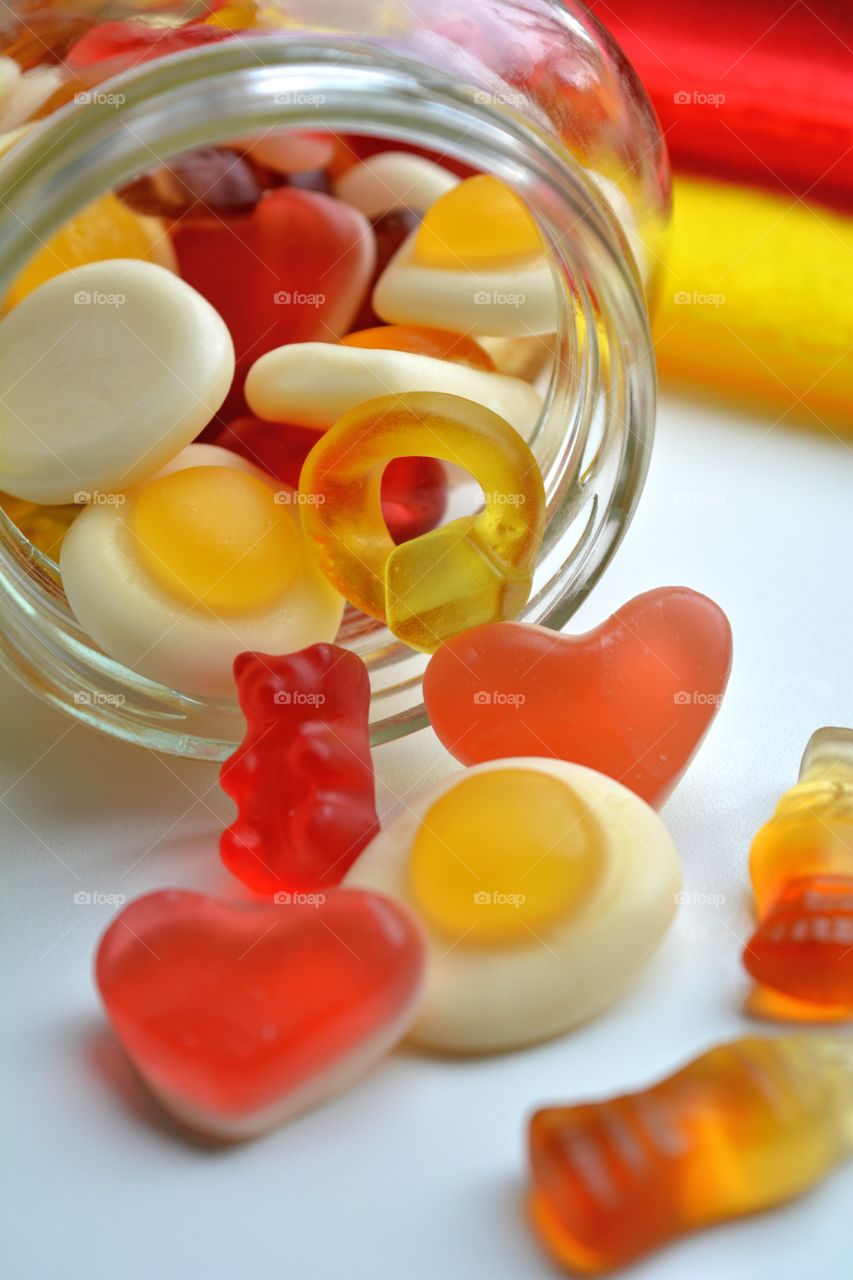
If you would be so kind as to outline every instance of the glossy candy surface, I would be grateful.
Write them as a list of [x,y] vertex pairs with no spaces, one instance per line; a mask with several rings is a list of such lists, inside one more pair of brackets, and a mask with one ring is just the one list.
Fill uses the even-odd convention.
[[773,818],[757,833],[750,852],[750,871],[760,923],[742,954],[747,971],[766,988],[803,1003],[787,1005],[785,1016],[809,1021],[822,1011],[832,1017],[853,1017],[853,731],[827,727],[814,734],[804,755],[799,782],[780,799]]
[[638,797],[605,776],[567,762],[526,758],[488,763],[448,778],[412,799],[360,855],[345,883],[389,894],[406,904],[424,923],[430,962],[425,998],[410,1038],[434,1050],[453,1053],[486,1053],[513,1048],[559,1035],[598,1013],[623,995],[667,932],[677,909],[680,868],[675,846],[660,817]]
[[423,974],[423,948],[415,923],[403,908],[375,894],[329,890],[326,894],[261,905],[235,905],[195,893],[176,891],[153,893],[131,902],[107,929],[97,953],[96,973],[99,990],[114,1030],[135,1068],[162,1105],[188,1128],[222,1139],[253,1137],[341,1089],[389,1051],[402,1036],[416,1011]]
[[[346,598],[370,615],[385,620],[392,631],[412,647],[432,652],[447,637],[470,625],[517,615],[529,596],[535,559],[544,530],[544,491],[538,467],[530,449],[508,423],[480,405],[455,396],[414,393],[371,400],[341,418],[320,440],[305,462],[300,483],[303,523],[325,573]],[[486,505],[480,514],[462,517],[399,547],[395,547],[382,517],[380,490],[382,471],[391,458],[410,455],[435,457],[464,467],[481,484]]]
[[122,202],[139,213],[174,218],[211,213],[224,217],[247,212],[254,208],[263,193],[263,189],[250,164],[232,151],[222,147],[208,147],[181,154],[158,168],[135,179],[118,191]]
[[853,1050],[846,1041],[803,1037],[770,1039],[748,1038],[710,1050],[659,1084],[608,1101],[539,1110],[530,1124],[531,1210],[537,1231],[552,1254],[574,1273],[597,1275],[630,1262],[680,1234],[730,1218],[773,1207],[807,1190],[853,1150]]
[[358,854],[378,830],[368,723],[370,688],[366,666],[353,652],[323,643],[283,657],[247,652],[235,660],[234,673],[248,730],[242,744],[221,768],[221,786],[237,803],[240,815],[221,836],[221,854],[227,868],[249,887],[261,893],[323,889],[339,883]]
[[424,699],[435,733],[456,758],[467,764],[518,754],[552,756],[581,763],[614,777],[656,806],[662,804],[688,765],[721,703],[731,664],[731,632],[726,616],[712,600],[686,588],[659,588],[634,598],[596,629],[578,637],[556,634],[546,628],[510,623],[481,627],[450,639],[432,658],[424,678]]
[[[448,485],[445,469],[436,458],[396,458],[389,463],[382,477],[381,495],[383,516],[393,540],[398,544],[427,532],[439,524],[447,507]],[[250,416],[233,421],[215,437],[215,443],[236,453],[293,488],[298,488],[300,474],[306,458],[318,440],[318,431],[285,423],[270,423]]]
[[73,70],[81,70],[109,60],[114,60],[124,68],[156,58],[178,53],[219,42],[228,37],[231,33],[205,24],[190,24],[172,27],[158,27],[135,22],[116,21],[103,23],[91,28],[69,50],[66,57],[67,65]]
[[472,338],[451,331],[420,326],[390,325],[381,325],[352,332],[340,340],[341,345],[366,349],[379,349],[403,351],[448,360],[483,371],[495,372],[494,362],[484,349]]

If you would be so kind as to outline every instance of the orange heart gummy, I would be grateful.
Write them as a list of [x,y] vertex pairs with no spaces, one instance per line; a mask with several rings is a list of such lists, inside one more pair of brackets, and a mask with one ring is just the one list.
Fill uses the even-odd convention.
[[425,952],[418,924],[401,904],[368,891],[335,889],[322,894],[277,894],[273,905],[235,905],[188,891],[155,892],[130,903],[109,926],[99,946],[96,963],[97,983],[112,1026],[134,1066],[162,1105],[186,1127],[221,1139],[245,1138],[257,1135],[337,1091],[389,1051],[404,1035],[416,1014],[424,977]]
[[516,755],[555,757],[588,766],[619,780],[654,806],[662,804],[689,763],[718,709],[729,676],[732,647],[730,626],[724,612],[710,599],[684,587],[662,587],[635,597],[594,630],[577,637],[561,635],[546,628],[512,622],[489,623],[454,636],[433,655],[424,678],[424,699],[434,730],[446,749],[466,765]]

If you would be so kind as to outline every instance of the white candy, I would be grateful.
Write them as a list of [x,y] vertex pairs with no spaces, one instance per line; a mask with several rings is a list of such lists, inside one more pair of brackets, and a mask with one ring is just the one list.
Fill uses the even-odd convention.
[[[79,515],[65,537],[60,556],[61,579],[71,607],[80,625],[110,657],[142,676],[190,695],[234,699],[233,660],[241,651],[256,650],[277,653],[295,652],[315,643],[333,641],[340,625],[345,603],[317,566],[306,544],[294,580],[281,600],[258,612],[221,618],[205,608],[194,609],[175,599],[148,575],[136,553],[134,534],[129,526],[132,495],[111,495],[112,501],[90,506]],[[229,450],[206,444],[190,444],[160,471],[161,475],[194,467],[223,466],[255,475],[278,492],[289,489]]]
[[389,151],[374,155],[346,172],[335,184],[335,194],[373,220],[389,212],[403,209],[422,214],[437,200],[458,183],[459,179],[451,172],[422,157],[404,152]]
[[454,270],[422,266],[413,260],[417,230],[410,235],[390,261],[375,287],[372,299],[373,310],[386,322],[448,328],[473,335],[528,336],[553,333],[557,327],[557,281],[549,262],[544,256],[513,269],[501,268],[470,270]]
[[246,398],[253,413],[260,418],[318,428],[328,427],[355,406],[377,397],[418,391],[443,392],[472,400],[499,414],[524,436],[529,436],[538,419],[543,400],[537,391],[523,380],[493,372],[478,370],[447,360],[406,352],[320,343],[286,345],[262,356],[252,367],[245,383]]
[[199,293],[167,270],[142,260],[118,259],[85,265],[53,278],[31,293],[0,322],[0,490],[41,504],[87,500],[77,495],[122,490],[152,475],[202,430],[223,403],[234,373],[234,347],[222,318]]
[[382,892],[403,902],[419,914],[409,875],[410,852],[421,823],[435,801],[464,778],[491,770],[523,769],[540,771],[567,783],[595,814],[603,841],[603,867],[599,878],[581,907],[543,936],[501,945],[466,946],[464,935],[455,943],[426,927],[429,962],[427,992],[410,1038],[420,1045],[448,1053],[482,1053],[513,1048],[559,1035],[603,1010],[624,993],[663,938],[675,914],[682,873],[674,843],[656,811],[622,785],[590,769],[557,759],[501,759],[474,766],[418,796],[369,843],[347,876],[343,885]]
[[242,140],[241,145],[255,160],[276,172],[286,175],[324,168],[331,160],[334,154],[334,139],[287,130],[273,130],[265,134]]
[[36,67],[22,73],[14,60],[4,57],[0,59],[0,133],[17,129],[64,83],[66,76],[57,66]]

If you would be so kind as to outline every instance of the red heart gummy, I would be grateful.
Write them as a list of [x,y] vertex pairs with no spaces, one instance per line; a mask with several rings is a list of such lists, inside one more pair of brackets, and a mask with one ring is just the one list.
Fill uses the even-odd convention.
[[418,924],[401,904],[368,891],[332,890],[323,895],[280,895],[281,905],[235,905],[188,891],[155,892],[131,902],[114,920],[102,938],[96,958],[96,980],[112,1026],[134,1066],[163,1106],[187,1127],[222,1139],[245,1138],[257,1135],[340,1089],[388,1052],[406,1032],[417,1010],[424,974],[424,948]]
[[729,676],[732,646],[730,625],[723,611],[710,599],[686,588],[664,586],[633,598],[596,629],[577,637],[558,635],[546,628],[511,622],[490,623],[459,634],[444,644],[431,659],[424,678],[424,698],[434,730],[446,748],[465,764],[513,756],[552,756],[588,766],[619,780],[653,805],[661,806],[689,763],[718,709]]

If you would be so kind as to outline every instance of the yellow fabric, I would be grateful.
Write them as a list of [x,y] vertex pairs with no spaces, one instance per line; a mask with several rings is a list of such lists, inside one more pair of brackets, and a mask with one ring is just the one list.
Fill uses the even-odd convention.
[[769,405],[785,417],[853,431],[853,219],[777,195],[728,184],[679,176],[674,183],[674,220],[669,256],[654,327],[656,347],[662,379],[701,384],[730,397]]

